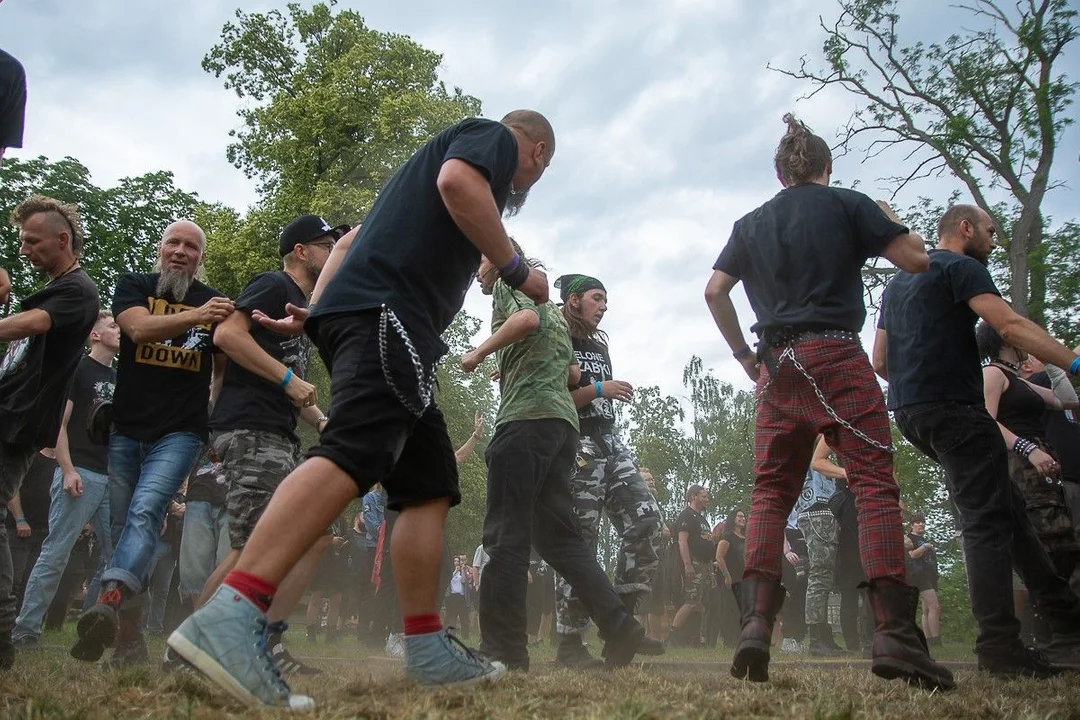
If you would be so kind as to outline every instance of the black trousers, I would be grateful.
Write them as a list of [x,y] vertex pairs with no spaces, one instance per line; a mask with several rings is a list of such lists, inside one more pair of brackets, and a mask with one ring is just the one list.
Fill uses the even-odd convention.
[[629,617],[619,596],[580,533],[573,507],[569,482],[578,446],[578,432],[564,420],[548,419],[506,422],[498,426],[486,451],[488,469],[486,510],[482,544],[491,558],[484,570],[479,593],[479,620],[482,638],[480,650],[509,664],[527,664],[527,577],[531,547],[561,575],[568,580],[604,637],[612,637]]
[[1015,615],[1011,587],[1011,568],[1015,566],[1031,595],[1033,607],[1048,619],[1055,632],[1070,631],[1080,626],[1080,601],[1056,570],[1028,518],[1024,501],[1009,477],[1007,449],[996,423],[983,406],[938,401],[903,407],[895,413],[897,425],[908,440],[944,468],[946,484],[956,506],[962,532],[972,610],[979,626],[975,649],[978,654],[1006,654],[1018,651],[1020,623]]

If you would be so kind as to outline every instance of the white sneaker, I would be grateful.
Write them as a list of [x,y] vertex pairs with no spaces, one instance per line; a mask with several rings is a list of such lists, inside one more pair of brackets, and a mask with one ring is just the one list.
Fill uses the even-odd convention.
[[397,658],[405,658],[404,633],[390,633],[385,644],[385,653],[388,657]]
[[797,639],[793,638],[784,638],[781,647],[781,651],[785,653],[798,653],[802,652],[802,647]]

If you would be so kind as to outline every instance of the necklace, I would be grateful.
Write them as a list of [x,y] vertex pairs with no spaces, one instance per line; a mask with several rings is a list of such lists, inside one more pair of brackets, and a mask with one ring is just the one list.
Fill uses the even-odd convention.
[[50,284],[58,280],[76,269],[78,264],[78,258],[76,258],[65,270],[52,279],[49,283]]
[[1004,360],[999,358],[994,358],[992,362],[1002,365],[1010,369],[1015,373],[1019,373],[1020,369],[1019,365]]

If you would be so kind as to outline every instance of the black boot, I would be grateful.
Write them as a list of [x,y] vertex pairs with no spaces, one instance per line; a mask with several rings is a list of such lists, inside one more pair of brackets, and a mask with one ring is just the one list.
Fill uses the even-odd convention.
[[768,680],[769,652],[776,615],[782,607],[787,591],[778,580],[753,576],[744,578],[738,585],[737,597],[741,611],[741,632],[731,668],[731,674],[738,679],[745,678],[753,682],[764,682]]
[[836,645],[833,636],[832,627],[828,623],[808,624],[807,629],[810,640],[810,647],[809,652],[812,657],[838,657],[844,654],[842,650]]
[[112,646],[116,636],[119,621],[118,614],[121,607],[129,598],[131,594],[124,584],[114,581],[103,582],[97,602],[79,618],[77,625],[78,640],[69,653],[77,660],[96,663],[101,657],[105,648]]
[[585,646],[579,633],[558,633],[558,644],[555,661],[559,665],[570,668],[581,669],[599,668],[604,664],[602,660],[592,657],[588,650]]
[[631,615],[627,615],[617,631],[606,637],[601,637],[606,641],[602,652],[607,667],[612,668],[623,667],[630,664],[639,650],[645,637],[645,628]]
[[4,632],[0,632],[0,672],[9,669],[14,665],[15,659],[15,648],[11,636],[11,630]]
[[952,690],[955,686],[951,672],[930,657],[925,636],[915,621],[919,595],[917,588],[904,584],[879,584],[871,582],[868,586],[868,595],[875,618],[875,632],[872,649],[872,673],[885,679],[901,679],[928,689]]
[[[647,635],[641,640],[636,653],[642,655],[657,656],[664,655],[666,651],[665,642]],[[629,616],[635,617],[637,608],[641,597],[640,593],[635,592],[621,595],[624,605]]]

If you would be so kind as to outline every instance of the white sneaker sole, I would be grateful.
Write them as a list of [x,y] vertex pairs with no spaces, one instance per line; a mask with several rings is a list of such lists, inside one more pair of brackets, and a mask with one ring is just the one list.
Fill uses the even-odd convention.
[[464,687],[497,681],[507,673],[507,669],[503,663],[496,661],[492,661],[491,664],[493,670],[489,673],[465,680],[446,683],[427,684],[417,681],[421,687],[430,688]]
[[315,704],[312,698],[301,695],[291,695],[289,699],[290,707],[270,706],[263,702],[245,688],[222,666],[208,654],[200,649],[174,630],[166,643],[190,665],[196,669],[212,682],[220,687],[236,700],[249,707],[258,708],[267,708],[272,707],[283,710],[305,712],[314,710]]

